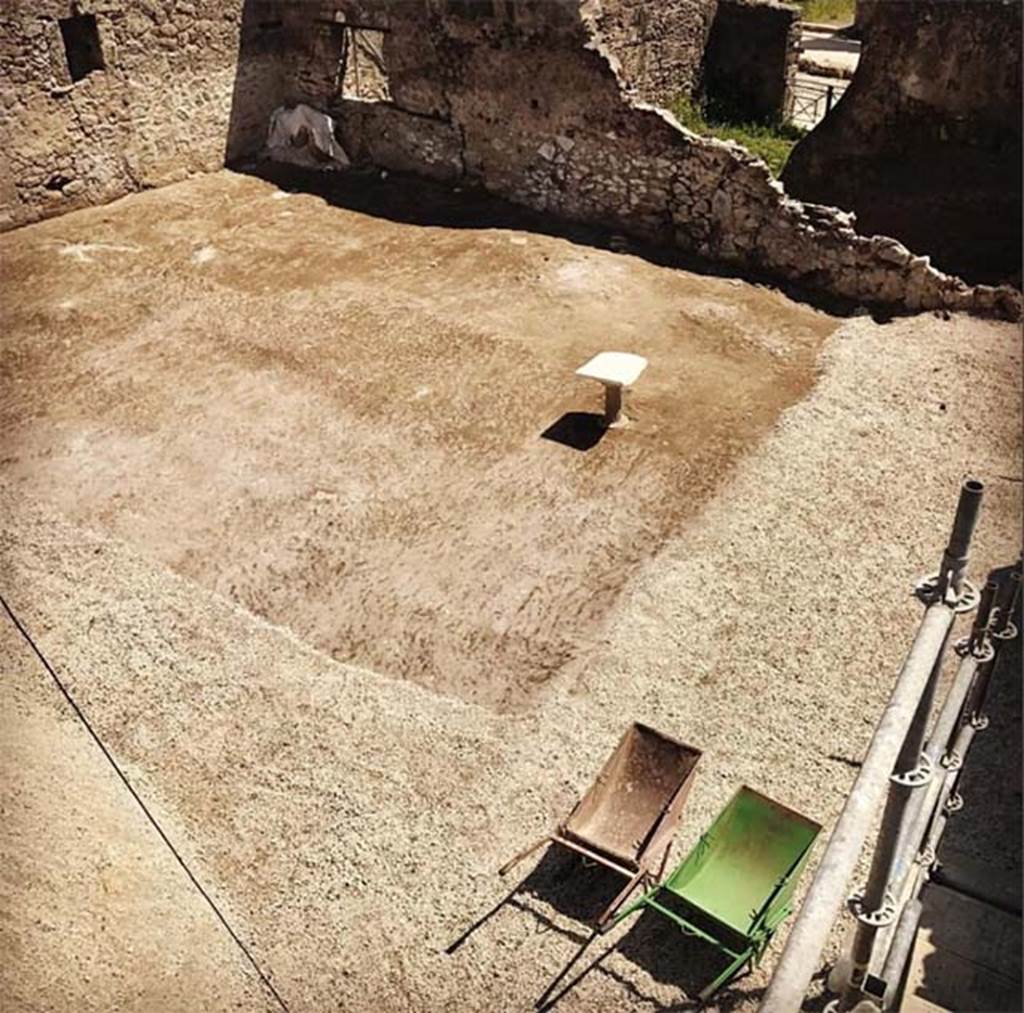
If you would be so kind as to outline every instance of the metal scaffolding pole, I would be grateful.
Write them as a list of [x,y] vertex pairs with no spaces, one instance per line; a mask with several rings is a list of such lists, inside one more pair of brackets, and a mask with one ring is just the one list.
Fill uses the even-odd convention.
[[920,791],[915,791],[904,812],[894,856],[889,875],[889,893],[903,909],[897,921],[884,926],[875,938],[871,956],[871,971],[879,976],[887,1002],[891,999],[895,977],[901,975],[909,938],[912,943],[913,932],[909,910],[919,906],[916,898],[923,884],[918,858],[922,853],[925,835],[934,818],[937,805],[946,783],[946,771],[953,755],[953,738],[966,710],[977,680],[991,663],[995,653],[987,634],[998,585],[990,580],[983,591],[970,635],[955,645],[962,659],[931,732],[923,754],[923,767],[932,772]]
[[[922,699],[934,691],[934,677],[962,596],[970,541],[980,510],[983,485],[969,479],[963,483],[952,531],[938,575],[921,588],[923,597],[930,601],[848,798],[761,1005],[761,1013],[792,1013],[799,1008],[820,959],[822,946],[846,896],[847,887],[868,834],[873,816],[885,797],[894,771],[898,776],[916,766],[923,742],[927,712],[922,719]],[[850,983],[840,1000],[841,1009],[854,989],[859,996],[867,972],[875,933],[895,915],[885,893],[907,795],[895,786],[894,800],[886,809],[869,883],[854,905],[860,923],[854,945],[854,961]]]
[[799,1009],[809,983],[818,965],[822,946],[847,895],[847,887],[877,808],[883,801],[895,763],[921,697],[954,619],[953,608],[942,600],[928,607],[888,704],[873,737],[858,776],[824,854],[761,1006],[761,1013],[791,1013]]
[[[956,645],[962,659],[928,739],[924,752],[923,766],[936,773],[926,783],[925,790],[915,792],[905,811],[898,844],[890,873],[891,892],[898,897],[902,896],[905,878],[919,851],[943,781],[938,772],[941,763],[951,747],[952,738],[963,715],[968,698],[974,695],[976,684],[992,663],[994,652],[987,634],[997,585],[990,581],[983,591],[970,636]],[[882,954],[876,953],[873,963],[876,967],[884,956],[889,933],[883,931]]]

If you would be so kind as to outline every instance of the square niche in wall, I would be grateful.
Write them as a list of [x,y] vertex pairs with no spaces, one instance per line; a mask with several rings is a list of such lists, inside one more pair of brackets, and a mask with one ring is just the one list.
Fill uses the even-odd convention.
[[345,26],[344,30],[340,65],[341,93],[343,97],[372,101],[390,101],[390,95],[387,69],[384,55],[385,31],[351,26]]
[[105,68],[96,19],[94,15],[88,14],[65,18],[58,21],[72,82],[80,81],[94,71]]

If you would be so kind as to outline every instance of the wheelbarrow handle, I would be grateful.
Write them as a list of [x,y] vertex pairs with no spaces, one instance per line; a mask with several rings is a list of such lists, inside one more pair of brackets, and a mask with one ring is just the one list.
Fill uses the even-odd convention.
[[545,834],[544,836],[517,854],[507,862],[498,870],[498,874],[502,876],[506,875],[514,866],[545,844],[552,840],[551,834]]

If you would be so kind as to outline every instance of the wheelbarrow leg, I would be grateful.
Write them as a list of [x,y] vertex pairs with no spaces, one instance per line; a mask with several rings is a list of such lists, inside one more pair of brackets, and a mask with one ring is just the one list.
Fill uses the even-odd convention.
[[498,875],[503,876],[517,864],[552,839],[549,834],[542,837],[537,841],[517,854],[498,870]]
[[501,910],[506,904],[510,902],[523,887],[525,879],[514,887],[486,913],[481,916],[454,941],[444,950],[446,954],[451,955],[463,945],[473,933]]
[[603,931],[616,910],[626,901],[638,884],[647,879],[648,875],[647,870],[639,870],[605,909],[597,920],[596,925],[599,930]]
[[732,980],[744,964],[753,959],[753,952],[748,949],[735,958],[731,964],[710,984],[699,993],[699,1000],[702,1005],[706,1003],[723,985]]
[[580,946],[568,963],[557,974],[534,1004],[534,1008],[539,1010],[547,1007],[550,998],[559,984],[564,980],[568,973],[600,933],[595,929],[590,935]]
[[669,856],[671,849],[671,840],[666,846],[659,868],[656,881],[661,882],[664,875],[664,872],[667,865]]

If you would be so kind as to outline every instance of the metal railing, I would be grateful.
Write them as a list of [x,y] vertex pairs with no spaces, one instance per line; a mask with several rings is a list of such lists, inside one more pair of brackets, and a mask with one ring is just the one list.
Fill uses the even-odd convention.
[[[866,1000],[882,1010],[893,1007],[922,912],[918,895],[935,863],[936,851],[949,816],[959,805],[956,783],[973,736],[987,724],[984,712],[988,689],[1000,647],[1018,633],[1012,619],[1019,599],[1020,565],[995,572],[980,594],[965,578],[970,542],[982,503],[983,485],[971,478],[963,483],[953,528],[937,574],[919,582],[914,592],[925,606],[924,616],[806,897],[761,1006],[761,1013],[793,1013],[801,1007],[827,938],[845,902],[857,922],[851,944],[830,977],[830,987],[839,994],[828,1008],[843,1013]],[[926,735],[944,657],[957,614],[977,610],[969,635],[953,645],[962,661],[930,732]],[[885,802],[866,887],[851,896],[847,892],[874,816]]]
[[789,102],[790,106],[789,120],[796,125],[811,128],[827,116],[835,104],[844,93],[849,82],[830,81],[821,83],[798,79],[792,86]]

